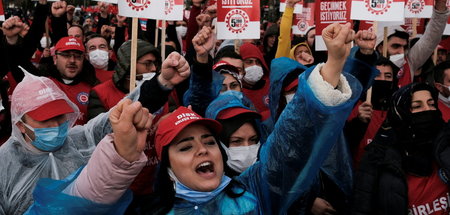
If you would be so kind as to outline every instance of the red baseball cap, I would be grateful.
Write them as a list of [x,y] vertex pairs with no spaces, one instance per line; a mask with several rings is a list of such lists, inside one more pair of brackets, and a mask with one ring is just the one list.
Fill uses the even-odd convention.
[[33,119],[37,121],[44,121],[63,114],[69,113],[73,113],[74,111],[72,107],[63,99],[57,99],[59,100],[54,100],[50,102],[44,104],[36,109],[29,112],[27,112],[27,115],[31,117]]
[[159,123],[156,133],[155,138],[156,152],[160,161],[163,147],[170,144],[177,135],[185,128],[193,123],[199,123],[205,125],[209,129],[215,134],[219,134],[222,128],[221,124],[214,120],[202,117],[193,111],[185,107],[179,107],[166,118]]
[[71,50],[75,50],[83,52],[85,52],[85,48],[82,42],[78,39],[74,37],[62,37],[57,43],[55,47],[55,51],[60,52]]
[[230,108],[225,109],[221,111],[220,111],[216,118],[219,119],[228,119],[236,116],[240,114],[248,113],[255,114],[255,115],[257,118],[261,118],[261,115],[258,113],[254,111],[247,109],[239,107],[232,107]]

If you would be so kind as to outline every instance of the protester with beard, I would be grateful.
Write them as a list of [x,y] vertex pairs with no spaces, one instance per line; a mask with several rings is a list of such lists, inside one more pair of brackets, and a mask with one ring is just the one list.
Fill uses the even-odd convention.
[[437,91],[431,86],[421,83],[412,83],[398,90],[393,95],[389,105],[387,120],[370,145],[366,147],[366,151],[361,160],[360,166],[355,179],[353,210],[353,214],[440,214],[448,213],[449,209],[448,198],[448,179],[450,168],[449,150],[450,136],[450,125],[442,120],[441,111],[437,108],[438,96]]
[[352,111],[352,113],[347,121],[344,131],[352,152],[355,165],[359,162],[366,146],[371,142],[380,127],[387,116],[388,102],[393,92],[397,91],[397,80],[396,75],[399,69],[390,61],[386,58],[382,57],[376,62],[376,67],[381,73],[376,77],[372,87],[371,101],[366,101],[366,96],[364,95]]

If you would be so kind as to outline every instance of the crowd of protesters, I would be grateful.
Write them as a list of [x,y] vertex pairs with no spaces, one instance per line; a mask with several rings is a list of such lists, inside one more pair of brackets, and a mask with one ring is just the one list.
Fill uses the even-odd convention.
[[261,22],[261,38],[249,40],[216,40],[217,3],[213,0],[191,0],[182,21],[167,22],[167,32],[164,36],[154,20],[139,19],[135,73],[131,73],[132,58],[131,19],[117,14],[117,7],[101,2],[92,10],[69,5],[64,1],[50,2],[39,0],[32,11],[23,16],[10,15],[1,25],[0,38],[0,201],[0,214],[309,214],[318,215],[341,214],[390,214],[433,215],[450,213],[450,124],[450,41],[443,36],[449,13],[445,0],[434,0],[434,8],[423,35],[413,38],[400,26],[387,27],[387,40],[383,41],[383,30],[373,31],[356,29],[349,24],[331,24],[321,32],[328,51],[316,51],[315,28],[311,27],[305,35],[293,35],[291,29],[295,4],[301,0],[286,0],[286,8],[278,23]]

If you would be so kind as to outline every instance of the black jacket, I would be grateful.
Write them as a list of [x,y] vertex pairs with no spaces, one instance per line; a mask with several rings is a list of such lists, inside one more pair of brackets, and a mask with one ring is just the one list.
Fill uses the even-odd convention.
[[[366,151],[361,160],[360,166],[355,178],[355,182],[352,209],[352,214],[359,215],[367,214],[380,215],[395,215],[408,214],[408,187],[406,179],[406,175],[402,167],[402,156],[400,150],[394,147],[395,136],[393,130],[380,130],[372,143],[366,147]],[[450,123],[447,123],[433,142],[433,151],[435,159],[440,169],[441,167],[444,174],[448,176],[450,172]]]

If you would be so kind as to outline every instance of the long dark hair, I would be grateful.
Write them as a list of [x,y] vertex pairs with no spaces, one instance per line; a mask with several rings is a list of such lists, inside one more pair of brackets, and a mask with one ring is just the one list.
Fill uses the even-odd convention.
[[[161,162],[159,163],[154,186],[154,193],[150,198],[149,202],[145,202],[146,204],[141,207],[140,210],[141,214],[166,214],[170,212],[174,205],[176,199],[175,194],[174,184],[169,175],[167,171],[168,167],[170,167],[169,155],[168,152],[170,144],[163,147],[161,155]],[[230,183],[224,190],[227,195],[232,198],[236,198],[242,196],[246,191],[244,186],[239,182],[233,179]],[[228,168],[226,164],[227,158],[226,153],[222,147],[218,143],[218,146],[221,152],[224,166],[224,172]],[[239,193],[234,192],[232,188],[237,186],[243,189],[243,191]],[[218,140],[216,137],[216,142],[219,143]]]

